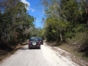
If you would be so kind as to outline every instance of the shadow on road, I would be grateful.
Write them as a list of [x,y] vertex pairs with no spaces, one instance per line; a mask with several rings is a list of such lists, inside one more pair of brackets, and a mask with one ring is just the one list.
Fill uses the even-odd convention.
[[38,48],[33,48],[29,49],[28,47],[24,47],[19,50],[41,50]]
[[30,48],[32,49],[27,48],[30,50],[41,50],[38,48]]
[[24,47],[19,50],[27,50],[29,49]]

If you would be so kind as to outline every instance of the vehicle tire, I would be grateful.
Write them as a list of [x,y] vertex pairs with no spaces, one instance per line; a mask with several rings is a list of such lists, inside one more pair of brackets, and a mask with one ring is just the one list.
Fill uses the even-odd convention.
[[31,49],[31,47],[28,48]]
[[38,48],[41,49],[41,47]]

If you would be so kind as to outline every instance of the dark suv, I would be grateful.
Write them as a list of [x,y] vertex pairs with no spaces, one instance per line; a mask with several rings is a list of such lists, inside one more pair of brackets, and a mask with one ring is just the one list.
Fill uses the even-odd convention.
[[41,45],[40,41],[38,37],[31,37],[29,40],[29,44],[28,45],[29,49],[34,48],[39,48],[40,50],[40,45]]

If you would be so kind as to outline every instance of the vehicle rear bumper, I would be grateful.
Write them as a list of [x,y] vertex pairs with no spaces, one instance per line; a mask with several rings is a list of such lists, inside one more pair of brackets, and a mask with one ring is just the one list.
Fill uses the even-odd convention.
[[40,48],[40,45],[29,45],[29,48]]

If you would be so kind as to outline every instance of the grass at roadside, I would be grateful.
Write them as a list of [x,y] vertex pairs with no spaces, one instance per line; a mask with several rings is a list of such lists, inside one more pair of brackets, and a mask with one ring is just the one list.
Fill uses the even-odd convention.
[[[46,43],[52,46],[57,46],[62,49],[70,53],[83,60],[88,61],[88,39],[86,39],[86,32],[77,32],[74,37],[70,39],[71,38],[66,38],[65,41],[66,39],[66,43],[54,42],[52,41]],[[80,52],[79,53],[79,51],[80,51]]]
[[79,59],[86,61],[84,62],[88,61],[88,57],[87,57],[83,54],[85,53],[79,52],[73,48],[74,47],[66,44],[63,44],[59,46],[58,47],[74,55],[78,58],[81,58]]
[[74,50],[74,46],[67,44],[63,43],[65,44],[61,44],[54,42],[46,42],[47,44],[51,46],[55,46],[60,48],[70,53],[80,59],[86,62],[88,61],[88,57],[83,54],[85,53],[81,52],[78,52],[75,48]]

